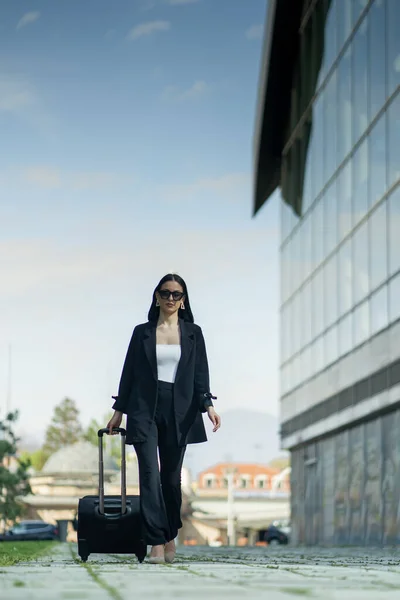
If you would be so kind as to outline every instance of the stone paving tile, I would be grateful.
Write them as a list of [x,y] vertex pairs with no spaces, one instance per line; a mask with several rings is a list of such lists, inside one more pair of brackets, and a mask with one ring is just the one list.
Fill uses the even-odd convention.
[[247,549],[227,548],[179,548],[176,562],[172,565],[151,565],[146,562],[140,565],[135,557],[119,555],[91,555],[85,566],[81,563],[74,546],[60,545],[52,557],[1,570],[0,600],[48,600],[52,599],[101,600],[130,600],[134,598],[158,599],[187,598],[191,600],[227,598],[258,598],[272,600],[292,599],[300,596],[328,600],[397,600],[400,596],[400,550],[332,549],[251,548]]

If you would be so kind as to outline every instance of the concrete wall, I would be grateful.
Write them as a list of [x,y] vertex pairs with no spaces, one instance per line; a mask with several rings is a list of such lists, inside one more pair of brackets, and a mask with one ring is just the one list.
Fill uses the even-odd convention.
[[313,443],[309,443],[292,451],[291,485],[292,489],[292,543],[297,544],[356,545],[400,545],[400,410],[396,410]]

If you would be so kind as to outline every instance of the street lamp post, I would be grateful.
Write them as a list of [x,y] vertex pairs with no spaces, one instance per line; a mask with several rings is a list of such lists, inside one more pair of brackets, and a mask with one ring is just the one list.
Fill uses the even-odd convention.
[[234,513],[234,471],[231,467],[227,473],[228,491],[228,495],[227,518],[227,524],[228,546],[235,546],[236,544],[235,518]]

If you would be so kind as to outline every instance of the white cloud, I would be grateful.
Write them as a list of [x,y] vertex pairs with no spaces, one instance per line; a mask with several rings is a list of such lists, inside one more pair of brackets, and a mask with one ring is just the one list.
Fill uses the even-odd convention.
[[61,187],[61,177],[60,172],[58,169],[50,167],[32,167],[25,170],[23,176],[26,182],[37,186],[46,189],[56,189]]
[[0,242],[0,266],[2,274],[2,285],[9,296],[25,294],[28,290],[39,289],[45,285],[54,285],[59,282],[66,286],[80,283],[88,278],[92,280],[103,276],[106,272],[110,275],[118,268],[121,257],[116,253],[112,255],[104,253],[99,261],[98,248],[81,248],[58,244],[54,241],[22,239],[18,240],[8,240]]
[[186,89],[179,88],[178,86],[167,86],[164,90],[162,95],[165,100],[174,101],[180,102],[193,99],[202,96],[209,90],[209,85],[204,81],[200,80],[195,82],[192,86]]
[[229,173],[218,177],[202,178],[190,183],[161,186],[160,192],[161,196],[170,201],[177,202],[187,201],[201,194],[207,193],[207,195],[214,194],[218,195],[219,197],[224,196],[234,201],[238,196],[242,198],[246,191],[251,186],[251,176],[247,173]]
[[17,24],[16,29],[18,30],[24,28],[24,27],[37,21],[40,17],[40,12],[38,11],[32,11],[25,13],[21,18]]
[[263,25],[254,25],[246,30],[246,35],[247,39],[252,40],[261,39],[263,34],[264,29]]
[[3,112],[7,113],[24,124],[40,133],[40,135],[54,138],[57,126],[57,122],[48,106],[45,105],[38,91],[30,79],[23,74],[9,73],[0,73],[0,113]]
[[103,189],[103,188],[114,184],[122,179],[122,177],[116,175],[116,174],[108,172],[98,172],[94,171],[92,172],[87,172],[77,173],[73,174],[71,180],[72,188],[76,190],[84,190]]
[[0,76],[0,111],[13,113],[21,110],[35,103],[36,97],[32,88],[28,82],[21,78],[13,78],[6,76]]
[[167,21],[152,21],[140,24],[131,29],[128,35],[128,39],[133,40],[138,39],[142,37],[151,35],[156,32],[167,31],[170,29],[170,23]]
[[67,189],[75,191],[84,190],[101,190],[108,186],[116,183],[120,178],[116,174],[108,172],[84,171],[71,172],[62,170],[56,167],[46,166],[34,166],[23,170],[22,175],[23,180],[28,183],[44,189]]
[[91,190],[99,191],[122,184],[128,184],[132,183],[133,179],[131,175],[119,174],[113,172],[99,171],[69,171],[56,166],[46,165],[34,165],[27,167],[23,167],[11,168],[0,172],[0,185],[7,186],[11,189],[16,189],[24,188],[28,185],[29,189],[36,188],[44,190],[61,190],[73,192]]

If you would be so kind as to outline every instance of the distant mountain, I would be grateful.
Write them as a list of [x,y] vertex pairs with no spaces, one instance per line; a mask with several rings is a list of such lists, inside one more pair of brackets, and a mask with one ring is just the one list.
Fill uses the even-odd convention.
[[266,413],[242,409],[244,410],[233,410],[221,413],[222,423],[221,429],[215,434],[207,427],[208,443],[188,445],[184,465],[191,470],[193,479],[203,470],[217,463],[229,461],[265,464],[276,458],[288,454],[280,451],[279,428],[279,421],[277,417]]

